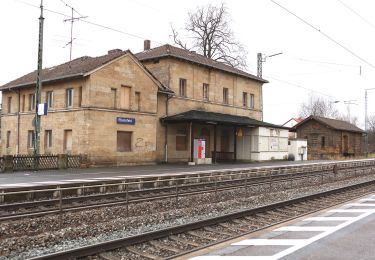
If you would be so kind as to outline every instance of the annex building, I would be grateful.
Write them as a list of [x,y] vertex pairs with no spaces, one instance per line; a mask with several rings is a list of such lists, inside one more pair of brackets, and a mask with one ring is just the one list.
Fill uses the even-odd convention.
[[293,127],[293,131],[297,132],[297,137],[307,140],[308,159],[327,159],[345,156],[357,156],[363,154],[363,143],[365,131],[346,121],[322,117],[312,115],[306,118],[294,126]]
[[[204,141],[204,155],[213,162],[221,160],[237,160],[256,161],[276,159],[283,159],[287,158],[288,129],[262,121],[263,115],[262,85],[268,81],[192,52],[169,45],[165,45],[150,49],[150,41],[145,41],[144,51],[135,55],[130,52],[115,49],[100,57],[81,57],[66,63],[43,70],[43,82],[42,101],[48,104],[48,115],[41,118],[41,153],[52,154],[70,153],[87,155],[91,165],[109,165],[140,164],[162,162],[182,162],[193,161],[196,156],[195,146],[198,140]],[[36,70],[0,87],[2,92],[3,106],[1,121],[2,154],[27,154],[33,152],[35,136],[32,123],[35,112],[35,98]]]

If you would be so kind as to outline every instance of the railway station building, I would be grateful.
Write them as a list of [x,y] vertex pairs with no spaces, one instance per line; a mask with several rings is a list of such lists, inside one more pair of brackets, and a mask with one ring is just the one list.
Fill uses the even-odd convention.
[[[197,155],[196,142],[203,143],[206,162],[225,160],[261,161],[275,159],[283,159],[287,158],[288,128],[263,122],[263,104],[262,87],[266,80],[192,52],[169,45],[150,48],[150,42],[145,40],[144,51],[135,55],[129,51],[115,49],[100,57],[81,57],[60,65],[44,69],[42,99],[48,106],[48,115],[41,118],[41,153],[50,154],[72,153],[86,155],[91,165],[106,165],[147,164],[162,162],[183,162],[194,161]],[[32,154],[35,140],[33,121],[35,113],[35,98],[36,70],[0,87],[3,107],[1,122],[2,154]]]

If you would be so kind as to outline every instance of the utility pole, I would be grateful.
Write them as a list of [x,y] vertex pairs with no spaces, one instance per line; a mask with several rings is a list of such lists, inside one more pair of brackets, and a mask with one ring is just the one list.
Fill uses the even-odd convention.
[[40,123],[41,117],[38,113],[38,108],[41,101],[42,79],[42,65],[43,43],[43,25],[44,21],[43,12],[43,0],[41,0],[40,8],[39,27],[39,33],[38,54],[37,79],[36,83],[35,100],[35,126],[34,155],[38,156],[40,153]]
[[[79,20],[82,19],[87,18],[87,16],[74,17],[74,13],[75,9],[71,6],[63,2],[65,5],[71,9],[71,18],[68,19],[64,19],[64,22],[69,22],[71,23],[70,34],[70,42],[67,43],[64,47],[68,45],[70,45],[70,62],[72,59],[72,55],[73,39],[74,41],[73,34],[73,26],[74,22]],[[79,14],[78,11],[77,13]],[[69,65],[70,67],[70,64]]]
[[354,102],[358,100],[346,100],[348,101],[344,101],[344,104],[348,105],[347,106],[348,120],[350,124],[352,122],[351,117],[351,112],[350,105],[358,105],[358,104]]
[[262,65],[265,61],[266,63],[266,58],[275,56],[283,54],[281,51],[280,53],[276,53],[271,55],[263,55],[262,53],[258,53],[257,56],[257,76],[260,78],[262,78]]
[[367,158],[368,156],[368,91],[371,90],[375,90],[375,88],[368,88],[370,89],[365,89],[365,133],[365,152]]

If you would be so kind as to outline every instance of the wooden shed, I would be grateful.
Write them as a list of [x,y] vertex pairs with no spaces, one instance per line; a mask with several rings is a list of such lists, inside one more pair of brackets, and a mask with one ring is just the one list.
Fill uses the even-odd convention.
[[307,139],[308,155],[308,160],[319,159],[329,159],[341,156],[354,156],[361,155],[363,152],[364,131],[356,126],[346,121],[321,117],[315,116],[309,116],[301,122],[294,126],[293,129],[297,134],[297,138],[302,138]]

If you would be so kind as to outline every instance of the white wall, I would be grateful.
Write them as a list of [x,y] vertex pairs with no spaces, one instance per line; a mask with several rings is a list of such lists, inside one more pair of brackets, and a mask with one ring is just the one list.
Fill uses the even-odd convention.
[[[295,161],[307,160],[307,140],[305,139],[291,139],[290,141],[289,139],[290,145],[288,145],[288,153],[294,155]],[[301,156],[302,148],[303,147],[305,147],[303,156]]]
[[273,160],[277,160],[286,159],[288,155],[288,130],[274,128],[259,127],[252,129],[251,134],[251,160],[258,161]]

